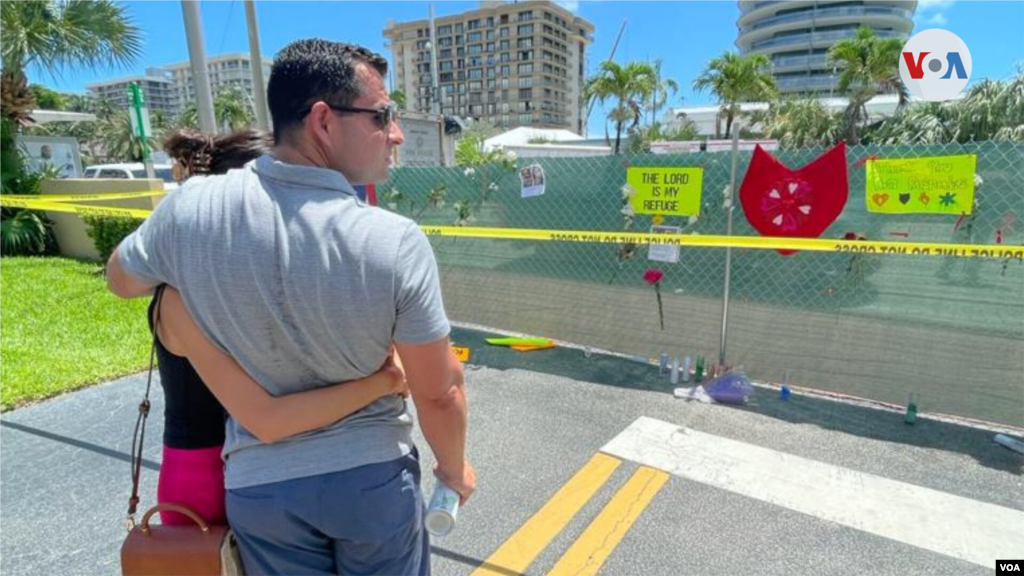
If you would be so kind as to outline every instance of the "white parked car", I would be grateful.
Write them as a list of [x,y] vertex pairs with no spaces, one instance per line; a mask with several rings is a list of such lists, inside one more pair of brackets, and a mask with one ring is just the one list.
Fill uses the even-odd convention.
[[[146,171],[143,163],[121,163],[119,164],[106,164],[89,166],[85,170],[83,178],[145,179]],[[168,191],[179,187],[173,177],[172,164],[154,164],[155,177],[164,181],[164,188]]]

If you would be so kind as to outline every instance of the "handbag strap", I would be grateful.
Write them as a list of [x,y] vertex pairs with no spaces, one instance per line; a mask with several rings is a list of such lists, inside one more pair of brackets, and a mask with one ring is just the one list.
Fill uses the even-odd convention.
[[151,349],[149,370],[147,379],[145,395],[138,408],[138,414],[133,435],[131,454],[131,466],[132,488],[126,519],[126,527],[130,531],[134,528],[135,524],[134,516],[137,510],[139,499],[138,491],[142,467],[145,429],[145,425],[151,406],[149,399],[156,357],[157,332],[159,323],[162,296],[167,284],[162,284],[156,288],[154,296],[155,301],[154,310],[154,316],[151,329],[153,338]]

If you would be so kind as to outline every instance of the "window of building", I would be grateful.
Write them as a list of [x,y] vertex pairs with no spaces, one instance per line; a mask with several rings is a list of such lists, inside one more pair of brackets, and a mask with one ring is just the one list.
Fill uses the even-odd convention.
[[499,37],[501,38],[505,38],[510,37],[510,30],[508,27],[504,27],[499,29]]
[[520,89],[518,92],[518,98],[521,100],[531,100],[533,94],[531,89]]
[[468,22],[468,29],[471,30],[475,30],[479,28],[480,26],[480,20],[478,19],[473,19]]
[[519,114],[518,119],[519,123],[523,125],[528,125],[532,123],[532,114],[527,113],[525,114]]
[[521,88],[529,88],[533,86],[533,76],[523,76],[518,79],[518,86]]
[[517,71],[519,75],[532,74],[533,72],[533,66],[531,62],[527,64],[519,64],[517,67]]
[[454,27],[454,30],[456,34],[460,34],[464,32],[464,28],[462,23],[456,23]]
[[521,25],[517,27],[517,35],[522,36],[532,35],[534,31],[534,28],[532,24],[528,25]]
[[437,27],[437,35],[439,36],[452,35],[452,25],[445,25],[443,26]]

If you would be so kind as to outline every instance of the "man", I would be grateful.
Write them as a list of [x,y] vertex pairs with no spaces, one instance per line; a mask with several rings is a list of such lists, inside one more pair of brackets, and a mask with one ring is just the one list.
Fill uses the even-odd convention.
[[[394,148],[405,140],[383,84],[387,61],[364,48],[320,40],[302,40],[287,46],[275,59],[268,87],[268,102],[275,129],[275,152],[228,174],[190,182],[164,200],[149,219],[114,252],[108,265],[108,281],[113,292],[123,297],[143,296],[163,282],[179,288],[194,319],[211,340],[233,357],[269,392],[279,395],[364,376],[380,368],[393,346],[402,360],[422,430],[437,459],[436,475],[466,500],[475,488],[474,470],[465,459],[466,411],[462,368],[451,352],[435,260],[425,234],[410,220],[359,202],[352,186],[386,179]],[[401,397],[388,397],[328,428],[267,446],[230,420],[225,447],[228,519],[238,537],[247,574],[429,574],[429,542],[423,527],[424,509],[417,452],[411,441],[412,420]]]

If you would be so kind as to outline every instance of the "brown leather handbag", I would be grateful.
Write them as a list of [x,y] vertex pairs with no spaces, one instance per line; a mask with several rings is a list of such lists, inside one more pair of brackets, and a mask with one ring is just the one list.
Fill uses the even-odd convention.
[[[129,532],[121,548],[121,566],[123,576],[242,576],[242,566],[234,538],[228,526],[210,526],[194,511],[183,505],[163,503],[150,508],[143,516],[140,524],[136,525],[134,519],[139,499],[138,493],[146,419],[150,408],[149,395],[155,362],[156,330],[159,320],[159,300],[162,296],[164,285],[157,289],[156,317],[153,323],[153,344],[145,397],[140,404],[133,438],[132,453],[132,489],[126,522]],[[194,526],[167,526],[150,523],[151,516],[162,510],[181,513],[194,521]]]

